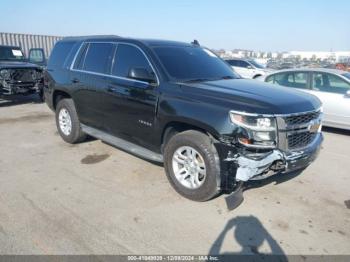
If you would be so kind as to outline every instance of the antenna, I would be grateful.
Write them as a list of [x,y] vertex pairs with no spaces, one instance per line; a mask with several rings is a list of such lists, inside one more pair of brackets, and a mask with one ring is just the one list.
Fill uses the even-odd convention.
[[193,42],[190,43],[197,46],[201,46],[200,45],[198,41],[199,40],[194,39]]

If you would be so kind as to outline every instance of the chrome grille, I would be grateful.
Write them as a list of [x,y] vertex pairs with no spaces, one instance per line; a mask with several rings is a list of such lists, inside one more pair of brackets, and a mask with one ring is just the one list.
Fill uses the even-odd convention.
[[32,69],[14,69],[11,74],[11,78],[13,81],[30,82],[35,81],[36,75],[36,71]]
[[297,133],[291,134],[287,136],[288,142],[288,148],[291,149],[295,149],[304,147],[311,143],[316,136],[317,133],[303,132],[301,133]]
[[316,111],[318,112],[305,113],[307,114],[294,115],[288,116],[284,118],[287,125],[288,126],[300,125],[308,123],[312,121],[313,120],[318,118],[320,114],[320,111]]
[[318,134],[315,130],[312,130],[311,126],[321,122],[322,114],[321,110],[315,110],[315,111],[297,114],[281,115],[277,117],[277,121],[279,133],[278,138],[278,147],[282,150],[286,151],[300,149],[306,147],[315,140]]

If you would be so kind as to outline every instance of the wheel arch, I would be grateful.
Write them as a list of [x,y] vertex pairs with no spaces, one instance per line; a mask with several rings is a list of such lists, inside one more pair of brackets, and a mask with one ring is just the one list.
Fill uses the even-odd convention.
[[71,98],[71,96],[68,92],[61,90],[56,90],[53,92],[52,101],[53,109],[55,110],[57,105],[59,101],[65,98]]
[[172,137],[178,133],[190,130],[195,130],[203,133],[207,135],[212,138],[214,137],[214,138],[218,136],[213,130],[210,130],[204,126],[199,124],[192,124],[182,121],[172,121],[167,123],[164,127],[162,131],[161,140],[161,150],[162,152],[165,145],[171,138]]

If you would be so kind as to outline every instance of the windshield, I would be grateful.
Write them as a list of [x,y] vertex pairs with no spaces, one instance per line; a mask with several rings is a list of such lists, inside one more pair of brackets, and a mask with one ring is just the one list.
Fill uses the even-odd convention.
[[154,50],[169,75],[178,81],[205,81],[223,79],[239,78],[239,76],[234,73],[230,66],[219,58],[212,52],[207,49],[204,49],[200,47],[190,46],[181,46],[179,47],[169,46],[167,47],[155,47]]
[[18,61],[24,61],[25,59],[23,54],[20,48],[14,47],[8,47],[0,46],[0,60]]
[[346,73],[341,75],[343,75],[343,76],[350,80],[350,73]]
[[256,68],[265,69],[265,67],[254,60],[250,60],[248,61],[256,67]]

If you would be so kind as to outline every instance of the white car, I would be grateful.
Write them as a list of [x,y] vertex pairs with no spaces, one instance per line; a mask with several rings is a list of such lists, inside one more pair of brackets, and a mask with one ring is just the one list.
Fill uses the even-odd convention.
[[292,88],[296,88],[305,92],[310,93],[318,97],[323,102],[324,118],[323,124],[326,126],[350,130],[350,72],[332,69],[316,68],[302,68],[298,69],[291,69],[278,71],[257,79],[262,81]]
[[234,70],[237,73],[243,78],[247,78],[254,79],[258,77],[263,76],[267,74],[272,72],[273,71],[267,69],[262,65],[256,62],[255,60],[251,59],[244,59],[234,58],[232,59],[227,59],[226,61]]

